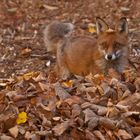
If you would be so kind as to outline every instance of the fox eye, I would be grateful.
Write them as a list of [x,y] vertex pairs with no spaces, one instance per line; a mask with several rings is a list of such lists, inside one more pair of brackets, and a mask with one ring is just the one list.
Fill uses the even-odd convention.
[[108,47],[106,42],[104,42],[100,44],[102,47],[102,49],[107,49]]
[[114,45],[115,48],[119,48],[124,46],[122,43],[116,42]]

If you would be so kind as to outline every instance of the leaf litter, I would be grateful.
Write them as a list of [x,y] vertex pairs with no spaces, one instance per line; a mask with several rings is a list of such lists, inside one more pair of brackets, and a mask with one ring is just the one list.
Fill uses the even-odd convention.
[[[85,1],[62,1],[26,0],[23,2],[19,0],[13,1],[2,1],[0,7],[0,20],[1,24],[0,29],[1,32],[0,37],[0,106],[0,139],[3,140],[25,139],[40,140],[44,139],[51,140],[124,140],[140,140],[140,77],[139,70],[140,66],[139,47],[139,19],[140,15],[139,8],[139,2],[132,0],[131,2],[126,0],[122,1],[110,1],[106,0],[103,2],[96,0],[94,2],[89,0]],[[95,16],[105,17],[110,24],[117,17],[126,16],[128,17],[130,30],[130,46],[131,50],[130,59],[133,63],[133,66],[124,72],[121,76],[116,74],[111,68],[109,76],[105,76],[98,74],[94,76],[88,75],[85,79],[78,77],[67,81],[59,82],[54,69],[56,60],[51,55],[46,53],[45,47],[43,47],[42,31],[46,24],[55,19],[73,22],[77,27],[73,35],[78,34],[95,35],[96,31],[94,22]]]

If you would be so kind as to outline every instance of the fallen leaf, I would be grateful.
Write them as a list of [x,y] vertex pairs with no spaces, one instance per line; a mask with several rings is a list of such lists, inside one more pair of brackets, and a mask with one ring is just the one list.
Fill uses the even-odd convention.
[[73,80],[68,80],[70,81],[62,82],[62,84],[63,86],[68,88],[73,86],[74,82]]
[[94,135],[101,140],[105,140],[105,138],[101,132],[97,130],[96,130],[92,133],[96,134]]
[[44,4],[43,7],[49,10],[57,10],[58,8],[59,7],[48,5]]
[[140,140],[140,135],[136,137],[135,136],[134,140]]
[[32,135],[31,134],[28,130],[25,134],[25,139],[30,139]]
[[68,129],[68,127],[72,125],[72,121],[70,120],[68,120],[64,122],[53,127],[55,128],[51,129],[53,130],[56,136],[59,136],[63,134],[66,129]]
[[96,136],[95,138],[95,136],[92,132],[87,129],[85,131],[86,135],[86,139],[89,140],[98,140]]
[[[34,132],[38,135],[43,136],[48,136],[52,134],[52,132],[47,130],[43,130],[45,131],[38,131]],[[40,140],[40,139],[39,138],[39,140]]]
[[107,107],[106,107],[99,105],[93,104],[89,107],[93,110],[94,110],[95,113],[96,111],[98,115],[103,115],[101,116],[106,115],[107,111]]
[[120,138],[125,140],[132,139],[131,135],[127,132],[125,131],[127,130],[119,129],[117,135],[118,133],[118,135]]
[[140,135],[140,127],[133,127],[131,128],[133,133],[136,134]]
[[84,102],[81,106],[82,110],[83,109],[89,108],[92,104],[89,102]]
[[21,51],[21,55],[28,55],[32,50],[30,48],[26,48]]
[[[129,96],[128,97],[124,99],[119,102],[118,101],[118,105],[131,106],[132,106],[136,104],[139,102],[140,102],[140,94],[138,93],[134,93],[133,95]],[[128,103],[129,103],[129,104],[128,105]]]
[[61,83],[56,83],[54,86],[56,95],[62,100],[66,99],[67,98],[71,97],[71,95],[59,84]]
[[135,82],[134,81],[134,85],[136,86],[136,91],[139,92],[140,92],[140,78],[137,78]]
[[91,130],[95,130],[93,129],[99,125],[99,117],[97,116],[95,117],[91,117],[93,118],[89,120],[88,125],[88,129]]
[[99,119],[99,124],[104,127],[108,129],[112,130],[116,129],[115,122],[112,120],[108,118],[102,117]]
[[18,114],[18,117],[16,121],[17,124],[21,124],[26,122],[27,120],[27,113],[26,112],[22,112]]
[[72,117],[74,118],[80,115],[82,110],[81,109],[80,105],[76,104],[75,103],[72,107]]
[[3,135],[1,137],[0,135],[0,140],[13,140],[15,139],[9,136]]
[[97,117],[97,115],[90,109],[88,108],[83,111],[83,112],[85,115],[85,123],[92,119],[93,117]]
[[9,129],[10,134],[15,138],[18,136],[19,130],[17,125]]
[[49,85],[45,83],[39,82],[38,83],[38,84],[42,91],[46,91],[49,90]]
[[24,80],[23,79],[27,81],[33,77],[36,76],[37,72],[32,71],[27,73],[26,73],[21,76],[17,77],[18,81]]
[[59,121],[61,118],[62,117],[53,117],[52,119],[55,121]]
[[83,99],[77,96],[71,96],[71,97],[64,100],[64,102],[68,103],[70,105],[75,104],[79,104],[83,103]]
[[89,25],[88,23],[88,32],[92,33],[96,33],[96,30],[95,25],[90,23]]

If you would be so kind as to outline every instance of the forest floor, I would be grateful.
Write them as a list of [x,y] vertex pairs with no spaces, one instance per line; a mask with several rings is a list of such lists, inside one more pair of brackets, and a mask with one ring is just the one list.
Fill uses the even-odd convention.
[[[54,0],[1,0],[0,3],[0,140],[64,140],[140,140],[140,9],[140,0]],[[71,22],[76,26],[73,36],[87,34],[92,36],[88,29],[89,24],[95,24],[95,17],[102,17],[112,28],[119,18],[123,16],[127,17],[129,26],[129,42],[131,67],[123,73],[123,81],[119,81],[115,78],[111,78],[101,75],[89,76],[84,80],[78,79],[74,79],[64,82],[58,82],[54,69],[56,62],[47,52],[43,40],[43,30],[47,24],[56,19],[62,21]]]

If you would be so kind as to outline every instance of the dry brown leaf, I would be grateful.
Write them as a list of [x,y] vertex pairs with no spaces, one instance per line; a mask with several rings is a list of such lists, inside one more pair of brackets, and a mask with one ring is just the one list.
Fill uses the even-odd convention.
[[3,135],[1,137],[0,135],[0,140],[13,140],[15,139],[9,136]]
[[136,134],[140,135],[140,127],[132,127],[131,129],[134,134]]
[[104,75],[100,74],[97,74],[93,76],[91,73],[87,76],[86,75],[86,80],[91,83],[94,83],[95,85],[99,85],[101,82],[105,80],[105,79]]
[[96,130],[92,133],[96,134],[94,135],[101,140],[105,140],[105,138],[101,132],[97,130]]
[[84,102],[81,106],[82,110],[83,109],[89,108],[92,104],[89,102]]
[[40,140],[42,138],[40,136],[36,134],[32,134],[31,136],[31,140]]
[[127,88],[131,93],[135,93],[136,89],[135,85],[133,84],[135,83],[128,82],[126,83],[125,83],[127,87]]
[[83,99],[77,96],[71,96],[71,97],[64,100],[64,102],[68,103],[70,105],[75,104],[79,104],[83,103]]
[[74,120],[78,123],[77,124],[81,126],[81,127],[84,126],[84,122],[83,118],[80,118],[78,117]]
[[73,122],[70,120],[66,120],[68,121],[65,121],[62,123],[55,126],[54,126],[52,130],[53,130],[56,136],[59,136],[63,134],[66,129],[69,129],[67,128],[71,126]]
[[136,87],[136,91],[139,92],[140,92],[140,78],[137,78],[134,83],[134,84]]
[[[130,106],[134,106],[133,105],[138,103],[139,101],[140,103],[140,94],[138,93],[134,93],[134,94],[130,96],[119,102],[118,101],[118,105],[122,105],[126,106],[126,105]],[[129,103],[129,104],[128,105],[128,103]]]
[[136,111],[128,111],[130,112],[122,113],[123,118],[124,117],[125,119],[125,117],[129,117],[133,115],[138,116],[140,115],[140,112]]
[[42,120],[42,126],[46,126],[51,127],[52,126],[51,122],[44,114],[40,113],[39,112],[39,116]]
[[38,82],[38,84],[42,91],[48,91],[50,87],[47,83],[45,84],[41,82]]
[[71,95],[63,88],[62,87],[60,84],[60,83],[57,82],[54,86],[56,95],[62,100],[66,99],[67,98],[71,97]]
[[99,117],[98,116],[96,117],[91,117],[93,118],[89,120],[88,124],[88,128],[89,130],[93,130],[94,128],[98,126],[99,122]]
[[78,91],[81,92],[87,92],[96,93],[97,89],[97,87],[93,87],[93,85],[89,84],[81,83],[83,84],[78,85]]
[[125,140],[133,139],[132,138],[132,137],[129,133],[122,129],[119,129],[117,135],[121,138]]
[[26,132],[25,128],[21,126],[18,126],[19,130],[19,133],[22,135],[24,135]]
[[29,131],[26,131],[25,136],[24,135],[25,139],[31,139],[32,135]]
[[84,140],[85,139],[84,136],[83,132],[77,129],[78,128],[73,128],[70,133],[70,134],[74,140]]
[[82,110],[81,111],[81,107],[77,104],[73,104],[75,105],[72,105],[72,117],[74,118],[80,115]]
[[50,110],[52,109],[47,106],[45,106],[41,103],[40,103],[37,105],[43,108],[43,109],[47,111],[52,111]]
[[110,88],[105,92],[107,93],[105,93],[107,97],[112,99],[114,101],[118,99],[118,94],[115,89],[111,88]]
[[52,119],[55,121],[59,121],[61,118],[62,117],[53,117]]
[[49,10],[57,10],[58,8],[59,7],[48,5],[44,4],[43,7]]
[[9,85],[14,83],[15,82],[16,82],[15,78],[11,78],[13,77],[6,79],[8,78],[0,78],[0,87],[5,87]]
[[0,102],[4,100],[5,94],[6,93],[0,92]]
[[83,112],[85,115],[85,123],[89,121],[94,117],[98,117],[97,116],[91,109],[88,108],[83,111]]
[[112,140],[116,140],[116,138],[112,132],[112,130],[105,129],[106,133],[106,136],[110,137],[107,139]]
[[140,140],[140,135],[136,137],[135,136],[134,140]]
[[97,84],[97,88],[100,94],[100,95],[104,95],[104,92],[102,88],[98,85]]
[[95,136],[92,132],[87,129],[85,131],[86,135],[86,139],[89,140],[98,140],[96,136],[95,138]]
[[21,55],[27,55],[31,53],[29,52],[33,51],[29,48],[26,48],[21,51]]
[[99,120],[100,125],[108,129],[112,130],[116,129],[115,122],[112,120],[108,118],[103,117],[102,116]]
[[128,106],[121,105],[118,104],[114,106],[122,112],[127,112],[129,108]]
[[40,72],[39,73],[36,77],[31,78],[36,82],[45,81],[46,81],[46,78],[44,73]]
[[98,105],[93,104],[89,107],[96,112],[98,113],[96,114],[103,116],[101,115],[106,115],[106,114],[108,110],[106,109],[108,108],[100,105]]
[[19,130],[17,125],[9,129],[10,134],[15,138],[18,136]]
[[36,131],[35,133],[40,136],[50,136],[52,133],[52,131],[45,130],[43,131]]

